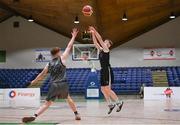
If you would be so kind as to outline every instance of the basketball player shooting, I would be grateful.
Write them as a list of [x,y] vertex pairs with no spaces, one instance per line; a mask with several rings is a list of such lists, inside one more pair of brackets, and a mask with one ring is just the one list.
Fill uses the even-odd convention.
[[[89,31],[90,30],[92,34],[92,38],[94,43],[96,47],[96,48],[100,50],[99,59],[101,67],[100,75],[101,79],[101,90],[108,104],[109,109],[108,114],[110,114],[117,105],[117,109],[116,112],[120,112],[123,105],[123,101],[119,101],[118,97],[115,93],[111,88],[111,83],[113,83],[114,79],[114,77],[112,69],[110,63],[110,48],[112,45],[112,41],[107,39],[104,42],[103,40],[99,33],[98,33],[94,27],[89,27]],[[115,100],[115,103],[112,103],[111,98],[114,102]]]
[[52,60],[47,64],[43,70],[31,83],[31,85],[35,84],[40,80],[48,73],[50,73],[51,81],[49,90],[47,95],[46,102],[38,109],[34,115],[34,116],[29,117],[25,117],[21,120],[25,123],[34,121],[36,118],[49,108],[50,105],[54,102],[56,98],[66,99],[70,107],[73,111],[75,115],[75,119],[77,120],[81,120],[81,118],[78,112],[77,111],[74,101],[71,98],[69,94],[69,87],[66,78],[66,61],[69,55],[74,42],[76,37],[78,33],[78,31],[77,29],[73,29],[72,33],[72,37],[67,47],[63,53],[60,52],[60,48],[56,47],[51,50]]

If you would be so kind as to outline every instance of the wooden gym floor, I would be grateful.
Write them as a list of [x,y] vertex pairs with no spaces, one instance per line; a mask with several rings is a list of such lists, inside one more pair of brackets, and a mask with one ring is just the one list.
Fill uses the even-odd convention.
[[[49,109],[32,124],[46,125],[67,124],[75,124],[79,125],[86,124],[137,124],[180,124],[180,101],[175,100],[171,100],[147,101],[142,100],[138,99],[125,99],[124,102],[124,106],[121,112],[117,113],[114,110],[111,115],[107,115],[107,106],[105,102],[101,100],[102,101],[94,100],[79,100],[75,99],[79,111],[82,117],[82,121],[75,121],[73,112],[69,109],[68,105],[64,102],[57,102],[50,107],[52,108]],[[0,125],[12,125],[9,123],[13,123],[22,124],[20,119],[24,116],[28,116],[33,114],[36,109],[37,108],[25,108],[20,107],[16,108],[0,108]]]

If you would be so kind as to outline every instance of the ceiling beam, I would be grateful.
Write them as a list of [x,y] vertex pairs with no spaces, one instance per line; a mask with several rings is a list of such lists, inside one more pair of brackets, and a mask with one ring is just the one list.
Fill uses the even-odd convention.
[[[140,32],[135,33],[130,36],[129,37],[124,39],[124,40],[117,42],[114,44],[113,44],[112,48],[114,48],[118,47],[118,46],[123,44],[141,35],[147,32],[149,32],[149,31],[154,29],[170,21],[172,21],[172,19],[168,19],[170,18],[168,17],[164,19],[163,19],[156,23],[154,23],[151,25],[147,27],[143,30]],[[176,14],[176,18],[180,16],[180,12],[179,12],[177,13]]]
[[[29,18],[20,13],[16,10],[12,8],[0,1],[0,7],[6,10],[7,10],[17,16],[21,16],[21,17],[26,19]],[[46,28],[51,30],[57,33],[67,37],[71,38],[71,33],[68,34],[68,33],[61,32],[58,30],[49,26],[43,24],[39,21],[38,20],[34,20],[34,24],[35,23]],[[83,41],[79,38],[81,37],[77,38],[76,42],[77,41],[82,43]]]
[[14,11],[7,6],[3,3],[0,1],[0,8],[7,13],[16,14],[15,11]]
[[[23,17],[27,19],[31,14],[36,23],[42,26],[68,37],[71,37],[70,31],[72,27],[76,26],[82,31],[87,30],[89,25],[96,27],[102,36],[103,38],[108,37],[114,41],[114,48],[130,40],[163,24],[170,21],[169,16],[172,11],[179,15],[180,8],[179,7],[180,3],[179,0],[175,1],[173,7],[169,1],[171,0],[158,0],[158,2],[155,0],[146,1],[134,0],[127,0],[129,1],[121,0],[86,0],[86,2],[79,0],[61,0],[63,1],[55,0],[51,1],[47,0],[41,0],[36,1],[32,0],[22,1],[16,4],[12,3],[12,0],[1,0],[0,2],[1,6],[7,10],[14,12],[14,13]],[[93,6],[94,12],[91,17],[85,17],[81,11],[82,7],[87,4]],[[129,20],[125,22],[120,19],[125,11]],[[80,24],[76,25],[73,22],[74,18],[77,14],[80,20]],[[82,43],[88,43],[83,41],[82,42],[80,35],[78,35],[78,41]],[[42,1],[47,1],[45,2],[42,3]]]

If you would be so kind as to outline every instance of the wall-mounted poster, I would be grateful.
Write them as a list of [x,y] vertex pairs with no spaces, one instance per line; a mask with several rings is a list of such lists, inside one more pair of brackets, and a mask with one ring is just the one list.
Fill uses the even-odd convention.
[[50,49],[36,49],[35,52],[35,61],[38,62],[49,62],[51,59]]
[[147,49],[144,49],[144,54],[143,52],[144,60],[175,60],[176,59],[175,52],[175,48],[151,48]]

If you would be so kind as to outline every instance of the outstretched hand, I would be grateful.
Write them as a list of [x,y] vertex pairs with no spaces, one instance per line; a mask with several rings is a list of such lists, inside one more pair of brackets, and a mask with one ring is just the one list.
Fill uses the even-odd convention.
[[26,83],[27,88],[29,86],[31,86],[31,82],[29,81],[27,82]]
[[72,33],[71,31],[72,37],[76,37],[78,33],[79,32],[77,28],[73,28]]
[[96,30],[93,26],[89,26],[89,29],[91,33],[95,33],[96,31]]
[[31,86],[35,84],[35,81],[34,80],[30,82],[29,83],[30,87]]

